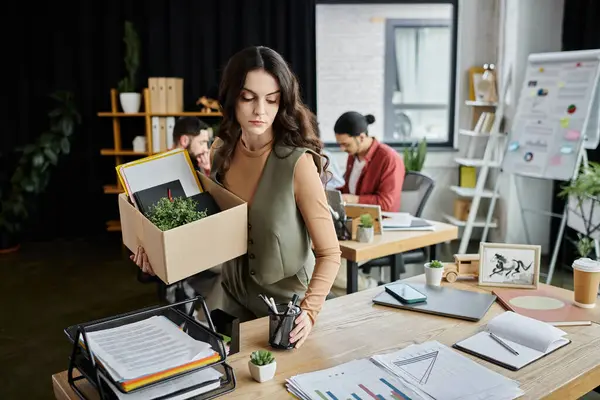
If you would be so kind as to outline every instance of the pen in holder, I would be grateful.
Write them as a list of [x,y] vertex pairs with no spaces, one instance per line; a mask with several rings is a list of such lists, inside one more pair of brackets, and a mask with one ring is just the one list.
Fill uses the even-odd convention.
[[301,308],[295,305],[298,296],[294,295],[295,299],[291,302],[287,304],[277,304],[277,314],[271,308],[269,311],[269,343],[273,348],[284,349],[290,349],[294,348],[295,344],[290,342],[290,333],[296,325],[295,321],[301,312]]

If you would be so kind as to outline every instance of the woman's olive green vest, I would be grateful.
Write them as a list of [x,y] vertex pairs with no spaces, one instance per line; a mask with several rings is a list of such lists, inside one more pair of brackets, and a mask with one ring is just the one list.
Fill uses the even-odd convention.
[[[248,208],[248,259],[250,275],[261,285],[269,285],[297,274],[304,267],[307,277],[311,277],[315,262],[310,238],[302,216],[296,204],[294,186],[294,170],[299,159],[307,152],[312,154],[320,175],[321,171],[321,158],[311,150],[304,148],[293,148],[285,146],[275,146],[268,157],[251,204]],[[211,174],[212,179],[219,183],[223,182],[219,172],[222,161],[217,148],[214,153]]]

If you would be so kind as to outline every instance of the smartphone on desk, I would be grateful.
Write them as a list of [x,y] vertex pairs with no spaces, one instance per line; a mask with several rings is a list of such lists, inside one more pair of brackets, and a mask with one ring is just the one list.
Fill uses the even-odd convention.
[[385,288],[386,292],[402,303],[411,304],[415,303],[424,302],[427,300],[427,296],[408,285],[403,283],[394,283],[396,284],[386,285]]

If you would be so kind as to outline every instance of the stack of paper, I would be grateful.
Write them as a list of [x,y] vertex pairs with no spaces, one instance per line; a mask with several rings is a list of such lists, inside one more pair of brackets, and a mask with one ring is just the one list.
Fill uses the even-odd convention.
[[432,341],[417,345],[411,345],[399,351],[387,354],[372,356],[372,360],[386,370],[398,378],[423,398],[428,398],[452,400],[456,399],[467,400],[500,400],[517,398],[524,393],[519,387],[519,383],[493,371],[454,351],[446,346],[436,341]]
[[[109,375],[124,392],[128,392],[155,382],[220,361],[221,357],[208,343],[196,340],[185,333],[176,325],[164,316],[154,316],[144,320],[114,328],[87,333],[88,345],[97,362],[102,365]],[[216,383],[218,388],[220,375],[217,371],[211,371],[198,376],[192,384],[196,385],[203,382],[200,378],[210,381],[211,385]],[[177,386],[175,379],[172,383]],[[178,380],[188,377],[182,376]]]
[[410,213],[402,212],[382,212],[382,229],[385,231],[410,231],[431,230],[435,230],[435,227],[423,219],[412,216]]

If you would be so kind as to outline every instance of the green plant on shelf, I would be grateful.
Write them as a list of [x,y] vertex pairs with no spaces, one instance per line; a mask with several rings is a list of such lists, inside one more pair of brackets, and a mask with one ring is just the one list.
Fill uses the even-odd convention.
[[432,268],[443,268],[443,263],[438,260],[434,260],[430,262],[429,267]]
[[266,350],[258,350],[251,353],[250,358],[252,363],[258,366],[262,366],[267,365],[271,363],[275,360],[273,355],[270,351]]
[[136,92],[136,77],[140,63],[140,40],[137,32],[134,27],[132,22],[126,20],[124,28],[124,35],[123,40],[125,44],[125,52],[124,61],[127,72],[127,74],[118,84],[118,89],[120,93],[129,93]]

